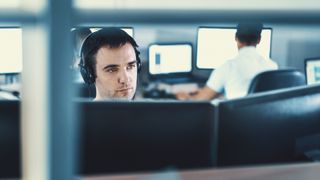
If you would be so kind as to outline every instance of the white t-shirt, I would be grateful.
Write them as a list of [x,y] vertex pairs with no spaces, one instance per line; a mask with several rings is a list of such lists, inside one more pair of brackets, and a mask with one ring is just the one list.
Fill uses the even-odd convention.
[[248,91],[248,89],[252,79],[259,73],[264,71],[273,70],[277,69],[278,67],[276,63],[269,59],[265,59],[257,53],[256,48],[252,46],[248,47],[244,47],[240,49],[238,55],[233,59],[229,60],[218,68],[213,71],[207,82],[207,86],[215,91],[219,93],[224,94],[227,99],[246,96]]

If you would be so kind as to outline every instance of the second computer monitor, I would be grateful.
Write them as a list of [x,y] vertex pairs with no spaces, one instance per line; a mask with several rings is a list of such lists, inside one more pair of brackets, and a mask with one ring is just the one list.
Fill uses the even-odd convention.
[[11,73],[20,73],[22,70],[22,29],[18,27],[10,27],[8,28],[0,28],[0,40],[1,38],[0,45],[1,52],[0,55],[0,74]]
[[[218,67],[228,60],[234,58],[238,52],[237,45],[235,40],[236,28],[214,27],[201,27],[198,29],[197,46],[197,62],[196,64],[198,68],[205,69],[214,69]],[[270,29],[263,29],[261,35],[261,41],[257,46],[257,50],[263,57],[268,59],[270,57],[271,39],[272,30]]]
[[79,122],[81,122],[80,164],[81,174],[100,174],[121,173],[136,172],[157,171],[169,169],[185,169],[208,168],[216,165],[216,149],[217,137],[215,113],[215,106],[208,102],[188,102],[168,101],[128,102],[113,102],[103,101],[99,102],[85,101],[76,101],[79,108]]
[[309,84],[320,83],[320,57],[318,58],[310,58],[305,60],[305,71],[307,80],[307,84]]
[[149,71],[151,75],[157,75],[175,73],[186,73],[191,72],[192,68],[192,48],[191,44],[154,44],[149,47]]
[[22,169],[21,162],[22,158],[21,145],[21,139],[22,137],[20,133],[21,126],[20,125],[20,102],[16,101],[0,100],[0,170],[0,179],[20,179],[21,175],[21,167]]

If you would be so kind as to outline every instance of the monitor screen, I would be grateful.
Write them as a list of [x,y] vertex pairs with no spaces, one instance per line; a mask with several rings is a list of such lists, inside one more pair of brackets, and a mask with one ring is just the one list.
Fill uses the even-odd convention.
[[0,179],[20,179],[22,171],[21,167],[22,163],[21,150],[21,139],[22,137],[20,133],[20,101],[14,101],[0,100],[0,157],[1,161],[0,162],[0,169],[1,167],[0,175]]
[[305,69],[307,81],[307,85],[308,84],[320,83],[320,56],[319,58],[307,59],[305,61]]
[[177,73],[190,72],[192,69],[192,46],[189,44],[176,44],[162,45],[154,44],[149,47],[149,70],[150,74],[154,75],[161,74]]
[[215,113],[215,107],[209,102],[186,102],[166,101],[159,102],[154,101],[150,102],[112,102],[104,101],[96,102],[80,100],[76,102],[80,112],[79,119],[81,125],[82,138],[80,142],[81,162],[80,168],[81,174],[95,174],[141,172],[162,170],[168,168],[181,169],[202,168],[215,166],[216,160],[216,148],[217,137]]
[[[133,37],[133,28],[131,27],[120,27],[121,29],[127,33],[132,37]],[[91,32],[93,32],[97,31],[101,29],[101,27],[93,27],[95,28],[90,28]]]
[[1,52],[0,55],[0,74],[11,73],[20,73],[22,70],[22,29],[20,28],[0,28],[0,40],[1,38],[0,45]]
[[[238,52],[237,45],[235,39],[236,28],[226,28],[206,27],[202,27],[198,29],[197,48],[197,60],[196,64],[198,68],[205,69],[214,69],[218,67],[228,60],[235,57]],[[272,29],[263,29],[261,36],[261,41],[257,46],[257,50],[261,55],[267,59],[269,59],[270,55],[271,41],[271,37]]]

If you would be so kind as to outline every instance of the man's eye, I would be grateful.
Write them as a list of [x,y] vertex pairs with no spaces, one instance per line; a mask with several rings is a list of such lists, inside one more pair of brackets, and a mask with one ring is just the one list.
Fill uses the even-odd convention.
[[118,70],[115,68],[110,68],[106,70],[106,72],[111,73],[116,72]]
[[136,64],[131,64],[126,68],[131,69],[132,69],[136,67]]

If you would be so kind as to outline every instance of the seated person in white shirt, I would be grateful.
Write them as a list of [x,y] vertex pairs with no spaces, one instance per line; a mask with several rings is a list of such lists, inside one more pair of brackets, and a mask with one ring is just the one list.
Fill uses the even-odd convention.
[[233,98],[242,97],[247,95],[248,89],[252,79],[259,73],[264,71],[277,69],[278,67],[276,63],[269,59],[265,59],[256,51],[256,47],[259,43],[261,38],[261,33],[263,26],[261,23],[239,23],[237,27],[235,38],[239,52],[235,58],[229,60],[218,68],[213,71],[204,87],[200,89],[193,93],[179,92],[176,95],[177,99],[182,100],[211,100],[219,97],[223,97],[227,99]]

